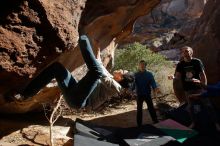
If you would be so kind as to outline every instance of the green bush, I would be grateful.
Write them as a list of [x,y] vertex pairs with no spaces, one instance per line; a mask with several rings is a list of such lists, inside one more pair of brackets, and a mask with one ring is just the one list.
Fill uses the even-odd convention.
[[172,81],[169,81],[167,76],[174,73],[174,69],[173,64],[171,61],[165,60],[167,59],[163,56],[157,53],[155,53],[145,46],[139,43],[132,43],[134,44],[127,45],[122,48],[120,48],[116,49],[115,54],[115,63],[113,70],[121,69],[126,70],[133,72],[137,71],[138,64],[140,60],[145,60],[147,64],[147,70],[151,71],[154,75],[157,82],[158,83],[161,90],[164,94],[169,94],[173,92],[172,87]]
[[[160,69],[160,67],[165,66],[171,68],[172,68],[172,63],[168,61],[167,61],[165,57],[159,54],[155,53],[149,49],[145,46],[139,43],[132,43],[134,44],[126,45],[126,46],[122,48],[116,49],[115,56],[115,63],[114,70],[117,69],[125,69],[131,71],[137,71],[138,63],[141,60],[145,60],[147,63],[147,68],[154,71],[157,71],[157,69]],[[156,70],[154,70],[155,68]]]

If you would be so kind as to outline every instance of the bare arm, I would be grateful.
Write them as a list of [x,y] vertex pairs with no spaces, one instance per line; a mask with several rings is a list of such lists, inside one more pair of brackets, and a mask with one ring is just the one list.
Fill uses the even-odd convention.
[[207,78],[204,70],[200,73],[201,83],[203,85],[207,85]]
[[175,72],[175,76],[174,79],[180,80],[181,78],[181,73],[179,72]]
[[199,74],[200,76],[200,80],[192,78],[194,79],[191,80],[195,83],[199,84],[201,87],[206,88],[207,86],[207,78],[205,73],[204,70]]

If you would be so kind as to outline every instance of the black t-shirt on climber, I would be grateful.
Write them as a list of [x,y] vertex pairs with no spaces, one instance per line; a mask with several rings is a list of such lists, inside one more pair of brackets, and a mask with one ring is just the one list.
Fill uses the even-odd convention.
[[192,78],[199,79],[200,81],[200,74],[204,69],[204,67],[201,61],[202,60],[196,59],[198,58],[194,58],[189,62],[182,61],[177,64],[176,71],[177,72],[181,73],[181,78],[183,85],[184,90],[186,91],[193,90],[197,90],[202,88],[199,85],[192,82]]

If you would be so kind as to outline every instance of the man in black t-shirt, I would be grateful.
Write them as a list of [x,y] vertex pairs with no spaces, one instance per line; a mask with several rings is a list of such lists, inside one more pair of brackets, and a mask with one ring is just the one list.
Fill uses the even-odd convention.
[[192,118],[192,124],[188,127],[192,128],[194,127],[197,119],[195,115],[199,112],[201,111],[201,107],[205,108],[210,116],[210,120],[215,123],[216,128],[219,132],[220,131],[220,127],[217,115],[214,109],[210,100],[209,101],[209,96],[214,96],[214,97],[219,95],[220,84],[219,83],[213,86],[207,86],[207,82],[206,75],[204,71],[204,67],[202,63],[199,59],[195,58],[192,57],[193,53],[193,52],[192,48],[186,46],[181,49],[183,59],[178,63],[176,68],[175,77],[170,76],[169,78],[175,80],[175,82],[179,81],[182,82],[183,88],[185,92],[188,103],[189,106],[188,106],[191,118]]
[[199,59],[195,58],[190,59],[192,60],[186,61],[181,61],[177,66],[176,70],[176,74],[179,74],[181,76],[181,80],[183,85],[184,90],[187,91],[193,91],[201,89],[201,86],[200,86],[192,81],[195,79],[198,79],[206,85],[206,78],[204,70],[204,67],[202,63]]
[[[186,46],[181,49],[183,58],[183,60],[178,63],[176,68],[175,77],[174,79],[177,80],[181,80],[186,96],[189,106],[190,116],[191,114],[193,122],[190,126],[190,127],[194,127],[193,110],[193,103],[192,105],[193,99],[190,99],[191,95],[194,94],[198,94],[202,92],[202,89],[201,84],[203,85],[207,85],[207,80],[206,76],[202,62],[198,59],[197,58],[193,58],[193,51],[191,47]],[[196,83],[199,82],[200,82],[200,84]]]
[[176,68],[175,77],[177,79],[181,79],[183,85],[184,91],[188,92],[186,93],[196,92],[202,89],[201,86],[194,82],[194,80],[199,80],[201,83],[202,84],[206,85],[207,84],[207,80],[203,65],[201,61],[201,60],[191,57],[193,56],[193,52],[192,48],[186,46],[182,48],[182,50],[183,60],[178,63]]

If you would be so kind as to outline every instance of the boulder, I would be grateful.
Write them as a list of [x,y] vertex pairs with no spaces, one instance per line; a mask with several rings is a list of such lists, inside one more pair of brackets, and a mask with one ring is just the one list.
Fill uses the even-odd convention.
[[[4,99],[4,95],[13,91],[22,91],[28,84],[35,77],[50,64],[56,61],[58,61],[65,65],[71,72],[78,70],[83,63],[83,60],[80,52],[77,46],[77,42],[79,35],[78,31],[87,34],[89,37],[96,54],[98,48],[102,49],[102,59],[105,65],[112,61],[115,48],[118,42],[131,33],[133,26],[133,24],[138,17],[146,14],[159,3],[159,0],[119,0],[115,1],[109,0],[40,0],[15,0],[0,1],[1,14],[0,12],[0,98],[0,112],[22,113],[38,109],[40,108],[42,103],[55,101],[61,93],[57,87],[46,87],[38,94],[26,102],[21,103],[13,102],[9,103]],[[82,74],[81,74],[77,78],[81,78]]]

